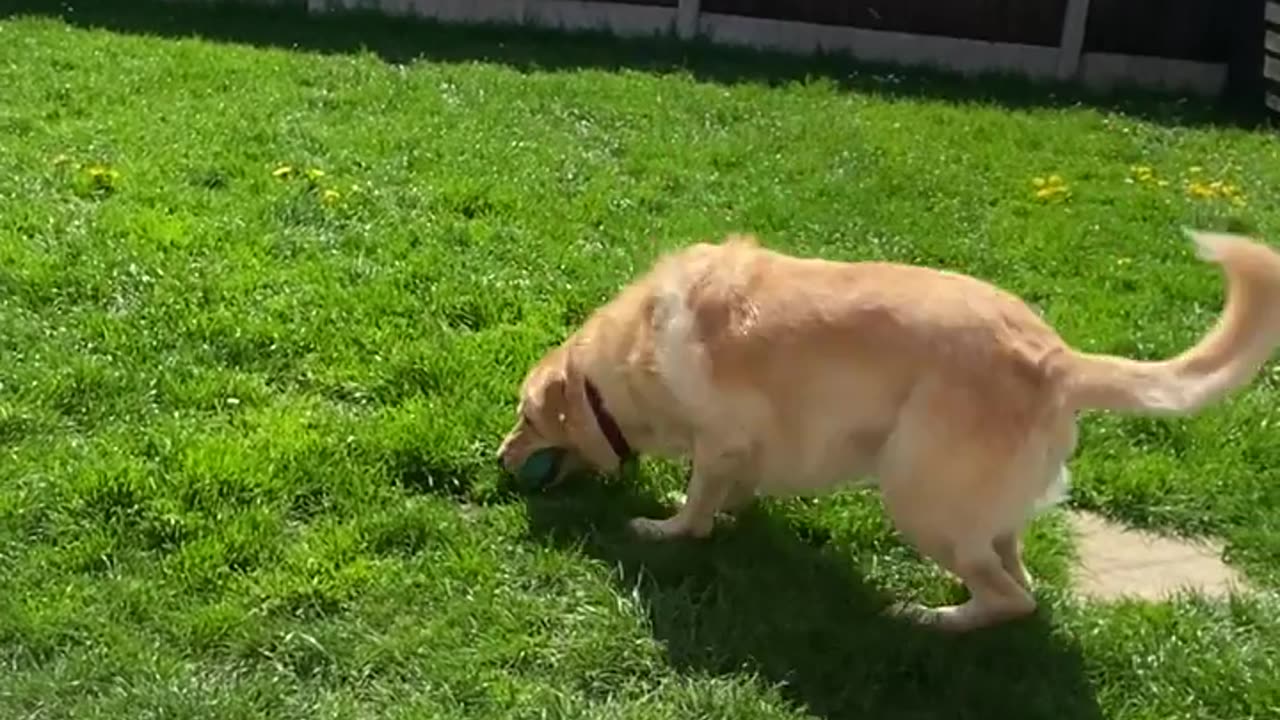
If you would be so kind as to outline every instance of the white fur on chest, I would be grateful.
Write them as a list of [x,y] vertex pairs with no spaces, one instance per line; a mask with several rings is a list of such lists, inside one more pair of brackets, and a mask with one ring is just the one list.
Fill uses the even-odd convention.
[[686,289],[679,277],[673,277],[657,289],[653,314],[654,360],[657,371],[677,405],[690,435],[683,444],[691,452],[698,443],[745,449],[755,441],[756,428],[767,421],[768,408],[755,393],[727,392],[713,383],[711,362],[706,348],[697,336],[696,319],[686,300]]

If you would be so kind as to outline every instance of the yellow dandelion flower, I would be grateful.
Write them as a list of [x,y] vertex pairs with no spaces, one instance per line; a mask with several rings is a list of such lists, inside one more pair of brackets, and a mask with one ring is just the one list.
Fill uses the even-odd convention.
[[1150,166],[1142,165],[1135,165],[1130,168],[1131,176],[1139,182],[1146,183],[1151,183],[1156,181],[1154,170]]
[[324,171],[317,168],[312,168],[306,171],[307,177],[312,181],[316,181],[325,176],[326,173]]
[[326,189],[322,195],[322,202],[327,205],[332,205],[336,203],[341,199],[341,195],[338,191],[331,189]]
[[1035,189],[1034,193],[1034,197],[1041,200],[1047,200],[1057,198],[1065,198],[1071,194],[1061,177],[1057,175],[1052,175],[1047,177],[1036,177],[1032,178],[1032,184]]
[[81,184],[81,188],[97,194],[107,194],[115,191],[121,176],[119,172],[101,164],[95,164],[83,168],[82,172],[86,180]]
[[273,177],[280,179],[286,178],[290,176],[294,173],[294,167],[287,165],[281,165],[272,172]]
[[1197,181],[1193,181],[1187,184],[1186,190],[1189,195],[1196,198],[1212,198],[1217,196],[1218,192],[1212,185]]
[[94,165],[87,168],[86,172],[90,178],[96,183],[110,185],[120,178],[120,172],[101,165]]

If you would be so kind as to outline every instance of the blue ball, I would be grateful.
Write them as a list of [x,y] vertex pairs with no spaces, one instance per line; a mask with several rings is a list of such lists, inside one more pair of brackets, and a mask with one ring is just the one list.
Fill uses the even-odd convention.
[[561,452],[558,448],[542,448],[531,454],[517,472],[517,478],[524,484],[535,487],[542,487],[552,482],[558,469]]

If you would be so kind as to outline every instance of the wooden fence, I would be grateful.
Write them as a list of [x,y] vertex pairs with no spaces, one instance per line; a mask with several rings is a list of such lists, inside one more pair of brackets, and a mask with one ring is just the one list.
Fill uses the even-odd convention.
[[1280,117],[1280,2],[1268,2],[1266,8],[1264,32],[1264,89],[1266,106],[1276,115]]
[[[841,52],[863,60],[936,67],[962,73],[1001,72],[1071,81],[1096,89],[1129,86],[1211,96],[1219,95],[1227,85],[1228,67],[1242,32],[1233,18],[1241,2],[1254,2],[1260,26],[1263,0],[908,0],[257,0],[274,4],[298,4],[315,13],[370,9],[394,15],[413,15],[449,22],[500,22],[572,29],[595,29],[632,36],[673,32],[683,38],[703,37],[715,43],[802,53]],[[1265,37],[1269,53],[1264,66],[1280,81],[1280,29],[1275,28]],[[1267,17],[1280,17],[1280,0],[1265,3]],[[1280,104],[1280,92],[1266,102]],[[1262,78],[1263,66],[1249,71]]]

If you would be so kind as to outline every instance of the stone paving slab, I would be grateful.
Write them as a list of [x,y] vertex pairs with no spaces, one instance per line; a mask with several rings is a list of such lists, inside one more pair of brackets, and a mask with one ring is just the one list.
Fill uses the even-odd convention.
[[1243,575],[1222,561],[1222,544],[1209,541],[1191,541],[1128,528],[1092,513],[1071,512],[1068,517],[1075,532],[1079,559],[1075,572],[1077,590],[1083,594],[1100,599],[1137,599],[1158,601],[1185,590],[1190,590],[1209,597],[1225,597],[1232,592],[1248,589]]

